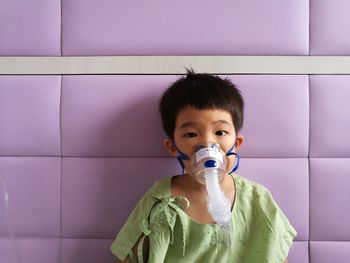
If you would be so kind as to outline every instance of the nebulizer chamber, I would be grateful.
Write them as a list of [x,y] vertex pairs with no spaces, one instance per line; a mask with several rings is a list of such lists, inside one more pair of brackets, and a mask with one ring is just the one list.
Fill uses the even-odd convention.
[[208,211],[219,226],[222,233],[223,239],[226,244],[231,244],[231,230],[230,226],[231,218],[231,202],[225,195],[220,186],[220,182],[223,180],[227,170],[227,157],[221,153],[220,146],[217,144],[213,143],[207,146],[199,146],[195,149],[195,153],[190,158],[190,168],[192,173],[198,182],[205,184],[208,196],[207,197],[207,203]]

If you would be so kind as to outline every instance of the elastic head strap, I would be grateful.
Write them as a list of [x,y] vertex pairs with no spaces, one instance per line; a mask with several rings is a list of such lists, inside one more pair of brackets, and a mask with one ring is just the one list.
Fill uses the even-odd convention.
[[235,143],[228,151],[226,154],[226,156],[228,156],[232,154],[235,147]]
[[238,170],[240,161],[240,157],[239,154],[235,153],[236,152],[232,152],[226,156],[234,155],[238,158],[235,159],[237,160],[235,165],[231,172],[228,173],[231,174],[237,170]]
[[173,144],[175,148],[179,153],[176,158],[179,162],[182,168],[182,176],[184,173],[184,165],[183,160],[189,160],[190,158],[185,154],[178,149],[174,141],[173,140]]
[[236,155],[234,156],[238,157],[235,159],[237,159],[236,163],[234,167],[229,174],[231,174],[237,170],[238,170],[239,166],[240,158],[239,154],[238,154],[234,152],[233,151],[235,147],[235,143],[232,148],[226,153],[226,156]]

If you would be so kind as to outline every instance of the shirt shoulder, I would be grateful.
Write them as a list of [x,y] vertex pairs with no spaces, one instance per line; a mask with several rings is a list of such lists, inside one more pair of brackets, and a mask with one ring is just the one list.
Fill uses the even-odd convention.
[[159,179],[156,181],[154,183],[137,203],[126,221],[118,233],[116,237],[111,246],[112,253],[122,260],[126,258],[129,252],[136,243],[142,234],[148,235],[150,231],[149,226],[149,217],[156,203],[162,198],[169,197],[170,191],[170,187],[171,177],[167,177],[165,178]]
[[263,203],[268,202],[275,202],[273,199],[271,192],[264,186],[256,182],[250,180],[239,175],[235,175],[234,178],[235,181],[238,198],[244,199],[244,202],[247,202],[253,204],[257,204],[263,205]]
[[[237,185],[237,194],[241,205],[238,208],[243,216],[240,220],[242,224],[247,226],[247,233],[254,232],[254,241],[250,243],[250,248],[259,251],[261,258],[265,258],[267,261],[273,259],[273,262],[282,262],[288,256],[288,252],[297,233],[282,210],[275,201],[270,191],[262,185],[237,175],[235,177],[235,181]],[[256,262],[249,252],[247,256],[251,262]]]
[[145,196],[154,196],[154,195],[167,197],[171,195],[170,191],[171,177],[164,177],[166,178],[157,179],[146,193]]
[[235,178],[237,195],[239,200],[239,204],[245,204],[244,209],[251,209],[255,219],[258,217],[264,217],[269,218],[275,215],[281,216],[285,216],[281,209],[273,197],[270,191],[264,186],[258,183],[237,175],[233,178]]
[[248,179],[237,174],[236,173],[233,177],[236,183],[237,184],[242,187],[246,189],[244,190],[254,191],[260,193],[266,193],[270,191],[264,186],[263,185]]

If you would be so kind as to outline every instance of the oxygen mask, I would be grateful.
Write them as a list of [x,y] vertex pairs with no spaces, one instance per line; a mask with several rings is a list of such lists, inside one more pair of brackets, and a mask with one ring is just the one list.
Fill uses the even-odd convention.
[[217,181],[220,183],[224,178],[226,172],[226,168],[227,164],[226,155],[223,155],[219,145],[215,143],[205,146],[201,145],[197,146],[195,150],[193,155],[189,158],[190,168],[189,168],[191,172],[195,177],[198,182],[205,184],[206,182],[206,175],[209,175],[217,177]]

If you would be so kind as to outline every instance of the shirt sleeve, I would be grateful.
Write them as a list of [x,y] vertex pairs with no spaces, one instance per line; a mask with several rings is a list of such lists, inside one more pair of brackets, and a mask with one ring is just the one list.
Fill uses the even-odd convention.
[[140,200],[136,205],[125,223],[117,235],[110,248],[112,253],[121,260],[125,260],[129,253],[141,236],[142,234],[146,235],[150,235],[149,222],[149,214],[155,202],[147,193]]
[[149,258],[148,262],[157,263],[163,263],[165,260],[167,251],[173,235],[172,229],[174,228],[176,214],[169,206],[167,201],[163,200],[163,201],[157,203],[153,208],[150,214],[150,224],[151,232],[149,236]]
[[282,263],[288,256],[289,250],[297,233],[283,212],[279,207],[273,198],[270,192],[266,188],[259,201],[260,208],[260,212],[259,216],[257,220],[257,231],[259,235],[260,245],[261,251],[257,249],[265,259],[267,262],[271,262]]

